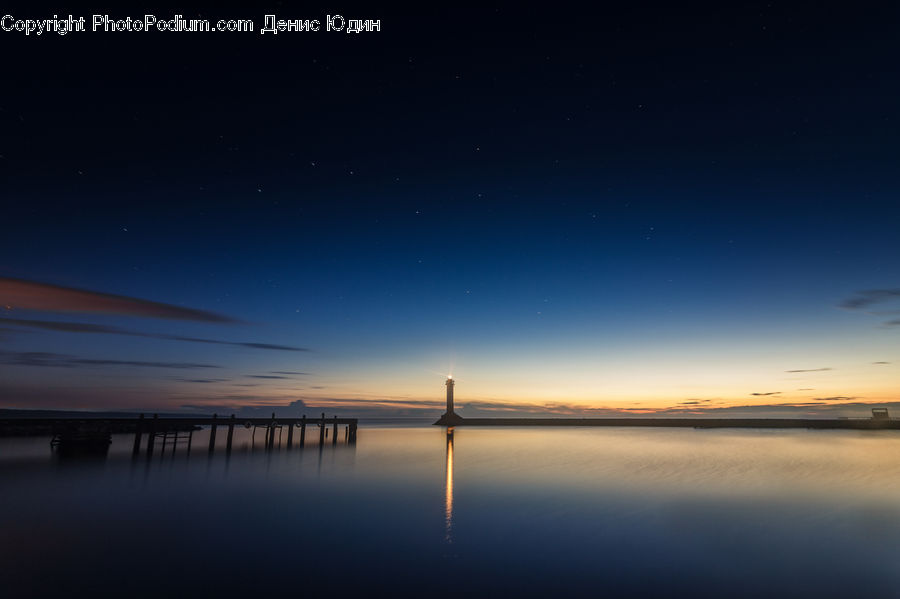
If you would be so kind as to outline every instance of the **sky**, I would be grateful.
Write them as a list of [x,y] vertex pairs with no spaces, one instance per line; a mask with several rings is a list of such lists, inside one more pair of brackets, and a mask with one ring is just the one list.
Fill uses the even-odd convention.
[[[872,405],[900,406],[900,238],[897,7],[764,3],[679,7],[642,2],[587,13],[581,8],[507,3],[477,9],[378,5],[302,8],[280,4],[243,8],[65,9],[90,20],[91,14],[254,20],[254,32],[78,32],[62,35],[0,31],[0,48],[20,58],[5,65],[0,117],[0,408],[175,411],[325,411],[368,416],[436,415],[443,411],[444,378],[453,373],[460,414],[648,414],[866,415]],[[266,13],[287,19],[381,19],[381,31],[260,33]],[[51,18],[37,7],[8,8],[15,20]]]

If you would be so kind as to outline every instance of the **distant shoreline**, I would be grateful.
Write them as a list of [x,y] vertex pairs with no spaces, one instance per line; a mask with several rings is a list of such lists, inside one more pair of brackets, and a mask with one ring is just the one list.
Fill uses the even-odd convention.
[[813,429],[880,430],[900,430],[900,419],[851,418],[827,419],[803,418],[637,418],[630,417],[626,418],[464,418],[457,416],[449,418],[445,416],[433,424],[439,426],[473,426],[477,427],[494,426],[508,427],[529,426],[629,427],[738,428]]

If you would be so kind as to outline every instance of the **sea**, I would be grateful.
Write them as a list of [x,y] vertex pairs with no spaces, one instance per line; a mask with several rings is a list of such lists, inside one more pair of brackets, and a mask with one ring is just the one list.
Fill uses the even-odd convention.
[[264,430],[236,429],[231,454],[226,453],[224,429],[219,429],[214,452],[209,453],[208,430],[194,431],[190,444],[156,441],[153,455],[132,455],[133,435],[115,435],[108,452],[69,455],[52,449],[46,437],[0,438],[0,597],[216,597],[399,597],[900,597],[900,433],[893,431],[832,431],[743,429],[438,427],[423,422],[363,424],[353,444],[344,431],[320,444],[316,427],[309,427],[303,448],[296,432],[290,448],[281,429],[271,449],[266,447]]

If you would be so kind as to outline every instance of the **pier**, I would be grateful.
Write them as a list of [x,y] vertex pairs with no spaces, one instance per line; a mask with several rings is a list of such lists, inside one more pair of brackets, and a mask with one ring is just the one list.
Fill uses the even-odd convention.
[[297,417],[277,418],[273,412],[270,418],[239,418],[234,414],[221,418],[217,415],[197,417],[146,417],[142,414],[135,418],[119,417],[112,418],[98,417],[29,417],[0,419],[0,431],[14,431],[18,434],[33,435],[45,434],[52,437],[51,446],[62,448],[74,446],[108,446],[113,433],[134,434],[132,452],[136,456],[144,452],[148,457],[152,455],[159,441],[162,452],[170,442],[173,451],[178,444],[185,445],[190,452],[194,431],[207,426],[210,430],[208,448],[210,454],[215,453],[217,434],[224,426],[226,435],[225,452],[230,453],[233,445],[234,427],[239,426],[253,430],[253,439],[257,429],[263,429],[265,449],[273,450],[277,433],[280,445],[286,435],[286,448],[292,448],[295,443],[295,429],[299,430],[296,445],[302,448],[306,445],[307,427],[318,428],[320,446],[324,446],[330,428],[330,440],[333,445],[338,444],[340,430],[344,431],[344,442],[355,445],[358,428],[358,418],[327,418],[324,412],[317,418]]

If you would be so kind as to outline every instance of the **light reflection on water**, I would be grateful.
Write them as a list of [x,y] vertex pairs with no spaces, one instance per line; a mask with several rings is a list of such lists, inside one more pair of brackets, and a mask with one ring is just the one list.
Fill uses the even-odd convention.
[[445,468],[446,472],[445,477],[445,512],[446,532],[445,539],[447,543],[452,543],[453,496],[453,458],[454,427],[449,427],[446,431],[446,464]]
[[[235,432],[235,450],[228,459],[221,450],[209,458],[205,431],[195,433],[190,457],[182,448],[131,461],[131,437],[117,436],[106,460],[62,460],[52,457],[46,439],[0,439],[0,573],[10,594],[118,590],[127,596],[174,593],[321,591],[339,594],[387,589],[394,595],[437,595],[496,592],[690,596],[896,596],[900,576],[900,436],[893,432],[636,429],[458,428],[360,428],[358,443],[263,451]],[[156,582],[136,585],[133,574]]]

